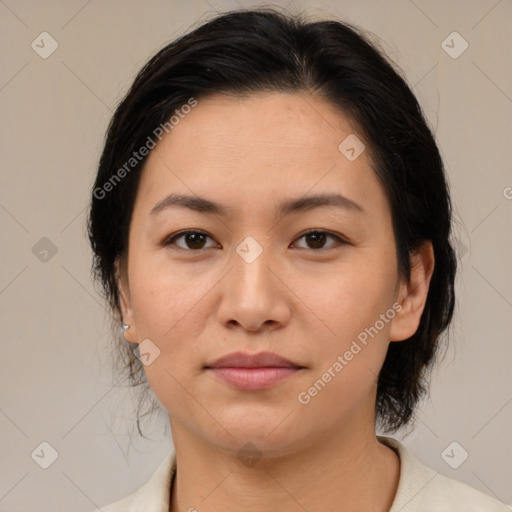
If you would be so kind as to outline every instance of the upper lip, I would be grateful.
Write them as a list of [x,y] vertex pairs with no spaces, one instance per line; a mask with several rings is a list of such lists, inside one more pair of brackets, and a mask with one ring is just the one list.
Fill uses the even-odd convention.
[[255,354],[241,352],[237,352],[226,355],[207,365],[206,368],[227,368],[231,367],[248,368],[271,367],[283,367],[304,368],[304,367],[278,355],[270,352],[262,352]]

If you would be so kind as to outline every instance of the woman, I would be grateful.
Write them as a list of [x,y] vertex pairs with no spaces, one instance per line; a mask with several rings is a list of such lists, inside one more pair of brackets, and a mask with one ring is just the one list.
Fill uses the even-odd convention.
[[480,492],[428,469],[398,442],[376,434],[377,426],[390,434],[409,422],[426,387],[425,378],[436,357],[439,337],[449,327],[454,307],[455,254],[450,244],[451,208],[448,186],[438,149],[413,93],[385,58],[356,29],[337,21],[309,22],[267,9],[233,11],[219,16],[162,49],[145,65],[111,120],[92,196],[88,231],[95,257],[95,269],[123,331],[125,351],[133,383],[146,382],[168,412],[175,452],[168,454],[149,482],[135,493],[103,510],[109,511],[353,511],[505,511],[508,507]]

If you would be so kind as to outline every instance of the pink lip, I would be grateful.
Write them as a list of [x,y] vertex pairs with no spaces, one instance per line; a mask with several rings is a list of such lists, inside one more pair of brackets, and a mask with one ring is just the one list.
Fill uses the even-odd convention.
[[266,389],[291,376],[296,373],[304,367],[294,363],[276,354],[265,352],[257,354],[250,354],[238,352],[223,357],[205,367],[226,382],[240,389],[247,390],[253,390]]
[[242,390],[255,390],[266,389],[289,377],[299,371],[301,368],[291,367],[262,367],[258,368],[211,368],[210,370],[219,377],[228,383]]
[[222,357],[213,362],[206,365],[206,368],[254,368],[271,367],[300,368],[300,365],[271,352],[262,352],[255,354],[240,352],[235,352]]

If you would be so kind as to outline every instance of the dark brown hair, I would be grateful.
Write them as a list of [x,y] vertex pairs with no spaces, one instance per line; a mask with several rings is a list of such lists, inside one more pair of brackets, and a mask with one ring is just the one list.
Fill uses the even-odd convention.
[[[172,115],[192,98],[198,100],[216,92],[243,96],[261,92],[311,92],[337,106],[354,121],[369,144],[375,171],[385,190],[391,207],[399,270],[402,276],[410,277],[410,256],[423,241],[430,240],[434,248],[435,266],[426,303],[417,332],[408,340],[391,344],[378,379],[376,409],[378,424],[389,433],[408,423],[419,399],[427,390],[426,377],[438,350],[440,336],[450,323],[454,308],[455,253],[449,241],[452,215],[448,184],[438,148],[414,94],[394,67],[360,30],[340,21],[308,21],[300,15],[293,16],[268,8],[229,11],[208,21],[163,48],[146,63],[117,109],[110,123],[91,198],[88,228],[90,241],[94,254],[93,270],[96,278],[100,280],[117,322],[121,321],[115,262],[126,252],[132,210],[145,157],[126,168],[135,150],[145,145],[157,127],[169,122]],[[117,336],[133,385],[146,385],[142,364],[122,336]],[[119,169],[126,169],[119,181]]]

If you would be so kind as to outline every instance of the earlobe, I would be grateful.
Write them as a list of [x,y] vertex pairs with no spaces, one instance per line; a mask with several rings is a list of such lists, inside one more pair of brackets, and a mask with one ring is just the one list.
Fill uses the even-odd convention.
[[427,299],[430,283],[434,268],[435,261],[433,247],[431,241],[427,240],[421,244],[421,246],[412,253],[410,258],[411,270],[409,281],[403,281],[400,285],[397,301],[401,304],[401,309],[397,313],[392,323],[390,333],[390,341],[402,341],[411,337],[417,331]]
[[134,320],[133,311],[131,307],[131,300],[127,274],[125,265],[124,265],[118,260],[115,261],[115,272],[118,289],[122,318],[122,323],[121,327],[124,338],[131,343],[137,343],[136,330]]

